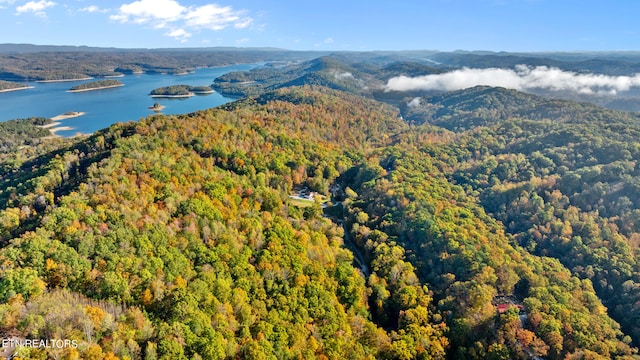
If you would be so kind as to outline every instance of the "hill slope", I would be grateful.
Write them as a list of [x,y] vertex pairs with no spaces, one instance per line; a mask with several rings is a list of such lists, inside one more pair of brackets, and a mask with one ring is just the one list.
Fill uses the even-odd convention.
[[595,123],[601,123],[612,117],[617,122],[636,125],[640,120],[638,114],[602,108],[592,104],[550,98],[525,93],[510,89],[484,86],[477,86],[471,88],[448,92],[440,95],[406,98],[400,107],[403,117],[408,120],[420,124],[425,122],[451,130],[458,131],[470,130],[475,127],[496,124],[509,119],[518,118],[534,120],[549,120],[555,122],[581,124],[589,126]]
[[449,155],[458,159],[448,170],[450,180],[465,187],[469,194],[477,195],[485,210],[503,223],[517,242],[534,254],[556,257],[580,278],[592,281],[596,291],[626,332],[637,342],[640,336],[640,310],[637,306],[640,295],[640,266],[638,262],[640,230],[637,216],[640,211],[640,199],[638,195],[640,118],[636,114],[604,109],[588,104],[548,99],[498,88],[478,87],[434,97],[422,98],[419,106],[409,107],[407,113],[414,111],[414,118],[455,130],[455,145],[448,150]]
[[[385,329],[370,321],[365,280],[351,264],[354,256],[341,246],[343,229],[322,217],[319,203],[305,209],[288,204],[292,186],[309,185],[321,190],[342,170],[354,162],[335,146],[338,142],[346,144],[366,141],[356,129],[376,126],[403,127],[392,117],[388,119],[379,104],[353,99],[348,104],[356,114],[374,112],[380,115],[368,118],[336,119],[335,126],[353,129],[353,139],[333,140],[324,125],[335,111],[345,111],[346,102],[316,108],[285,103],[229,111],[219,110],[178,117],[157,117],[135,124],[120,124],[60,151],[51,160],[25,163],[34,175],[26,180],[22,170],[3,175],[29,185],[16,187],[0,214],[3,241],[7,244],[0,252],[3,268],[0,283],[4,331],[19,337],[47,336],[80,341],[79,349],[66,349],[66,354],[79,353],[83,358],[111,352],[119,357],[158,357],[163,359],[279,356],[286,358],[344,357],[361,358],[399,357],[406,340],[414,344],[409,350],[442,358],[445,349],[444,324],[433,323],[428,314],[430,300],[425,288],[411,283],[403,287],[417,296],[403,311],[414,309],[422,317]],[[305,112],[320,118],[291,133],[298,126],[287,112]],[[317,142],[302,135],[316,133],[328,140]],[[33,358],[54,350],[32,351]],[[55,315],[56,321],[41,322]]]
[[[153,116],[138,123],[120,124],[61,149],[22,163],[2,175],[11,186],[0,214],[3,246],[0,252],[1,323],[4,333],[17,336],[77,339],[81,347],[61,350],[62,354],[101,358],[107,356],[172,359],[200,358],[446,358],[523,358],[539,355],[557,359],[585,354],[598,358],[628,357],[637,352],[597,297],[590,281],[578,278],[554,259],[533,255],[513,242],[500,224],[488,216],[475,196],[451,181],[456,158],[449,152],[457,139],[454,134],[428,126],[411,127],[401,121],[392,107],[360,97],[321,88],[292,87],[187,116]],[[289,197],[302,186],[334,200],[324,211],[318,202],[301,205]],[[508,295],[523,308],[528,320],[522,323],[516,310],[496,311],[497,295]],[[24,357],[34,358],[55,350],[41,348]]]
[[255,69],[247,72],[235,72],[226,74],[216,79],[212,86],[220,93],[231,96],[256,96],[265,92],[291,86],[322,86],[370,97],[386,95],[382,90],[384,84],[389,78],[402,75],[411,76],[416,76],[442,72],[437,69],[415,62],[405,60],[401,61],[384,62],[380,64],[370,57],[364,57],[360,63],[352,61],[352,57],[336,55],[325,56],[301,63],[278,67],[268,67]]

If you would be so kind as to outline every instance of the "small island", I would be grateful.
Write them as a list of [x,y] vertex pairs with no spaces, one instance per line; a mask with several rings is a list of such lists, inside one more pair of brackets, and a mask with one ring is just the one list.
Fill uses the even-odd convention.
[[74,86],[69,89],[68,92],[77,92],[97,90],[110,88],[124,86],[124,84],[118,80],[106,79],[107,80],[102,80],[90,82]]
[[151,91],[149,96],[153,97],[180,98],[203,94],[209,94],[214,92],[212,88],[208,86],[201,86],[179,85],[174,85],[165,87],[157,88]]
[[64,75],[62,76],[67,76],[69,77],[64,77],[57,79],[42,79],[36,80],[36,82],[41,83],[50,83],[67,82],[71,82],[89,80],[93,79],[93,77],[77,75],[75,77],[72,75]]
[[0,80],[0,92],[6,92],[20,90],[28,89],[33,87],[23,84],[15,82],[9,81]]
[[166,107],[156,102],[151,106],[147,108],[155,112],[159,112],[165,108]]

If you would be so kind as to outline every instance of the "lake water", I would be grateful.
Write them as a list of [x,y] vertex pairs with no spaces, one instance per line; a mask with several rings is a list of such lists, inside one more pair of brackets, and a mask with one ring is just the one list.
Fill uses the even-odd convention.
[[73,130],[58,131],[56,135],[69,136],[79,133],[90,133],[121,121],[136,121],[154,113],[147,108],[157,102],[164,106],[162,114],[181,114],[218,106],[234,100],[216,93],[180,99],[151,98],[149,94],[151,90],[160,87],[182,84],[194,86],[210,86],[214,79],[228,72],[249,70],[263,64],[240,64],[225,67],[197,69],[194,73],[183,75],[169,75],[153,74],[127,75],[116,79],[126,85],[116,88],[74,93],[66,92],[72,86],[93,80],[46,83],[27,83],[32,89],[0,93],[0,121],[32,117],[53,117],[70,111],[85,112],[83,116],[59,121],[61,126],[70,126]]

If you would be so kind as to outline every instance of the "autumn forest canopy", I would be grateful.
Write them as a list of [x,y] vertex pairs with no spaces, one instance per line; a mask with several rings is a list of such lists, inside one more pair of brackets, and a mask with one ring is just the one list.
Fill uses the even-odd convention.
[[19,348],[17,355],[24,359],[474,359],[639,359],[640,331],[640,114],[486,85],[448,92],[382,90],[390,78],[444,73],[447,69],[409,61],[376,57],[365,62],[340,55],[228,74],[212,82],[213,89],[242,98],[220,107],[182,115],[154,115],[136,122],[119,123],[85,137],[52,138],[45,127],[50,119],[36,118],[0,122],[0,338],[73,339],[79,346],[60,349]]

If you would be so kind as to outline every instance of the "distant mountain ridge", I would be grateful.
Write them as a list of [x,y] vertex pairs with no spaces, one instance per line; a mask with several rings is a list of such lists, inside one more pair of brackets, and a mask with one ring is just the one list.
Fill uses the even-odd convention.
[[421,123],[425,122],[443,127],[451,130],[462,131],[471,129],[478,126],[487,126],[512,118],[523,118],[535,120],[550,120],[569,123],[586,123],[595,118],[609,118],[634,124],[640,122],[640,114],[626,112],[603,108],[590,103],[583,103],[567,100],[555,99],[504,88],[483,86],[449,92],[439,95],[414,98],[412,102],[405,102],[401,107],[402,113],[406,120]]
[[317,85],[350,92],[369,97],[374,97],[376,93],[381,93],[386,80],[395,76],[418,76],[439,73],[444,71],[419,62],[393,59],[395,61],[376,64],[368,62],[348,61],[343,54],[332,54],[310,60],[278,67],[268,67],[257,69],[247,72],[237,72],[226,74],[216,79],[212,85],[217,91],[227,95],[238,96],[256,95],[269,91],[290,86]]
[[558,68],[563,70],[581,73],[587,72],[615,76],[628,75],[640,73],[640,54],[633,53],[629,56],[625,56],[620,58],[609,58],[604,54],[600,54],[603,58],[599,57],[584,59],[569,60],[538,56],[505,54],[504,55],[486,54],[481,55],[475,54],[438,53],[432,56],[432,59],[447,65],[457,67],[482,68],[513,68],[518,65],[539,66],[545,66]]

